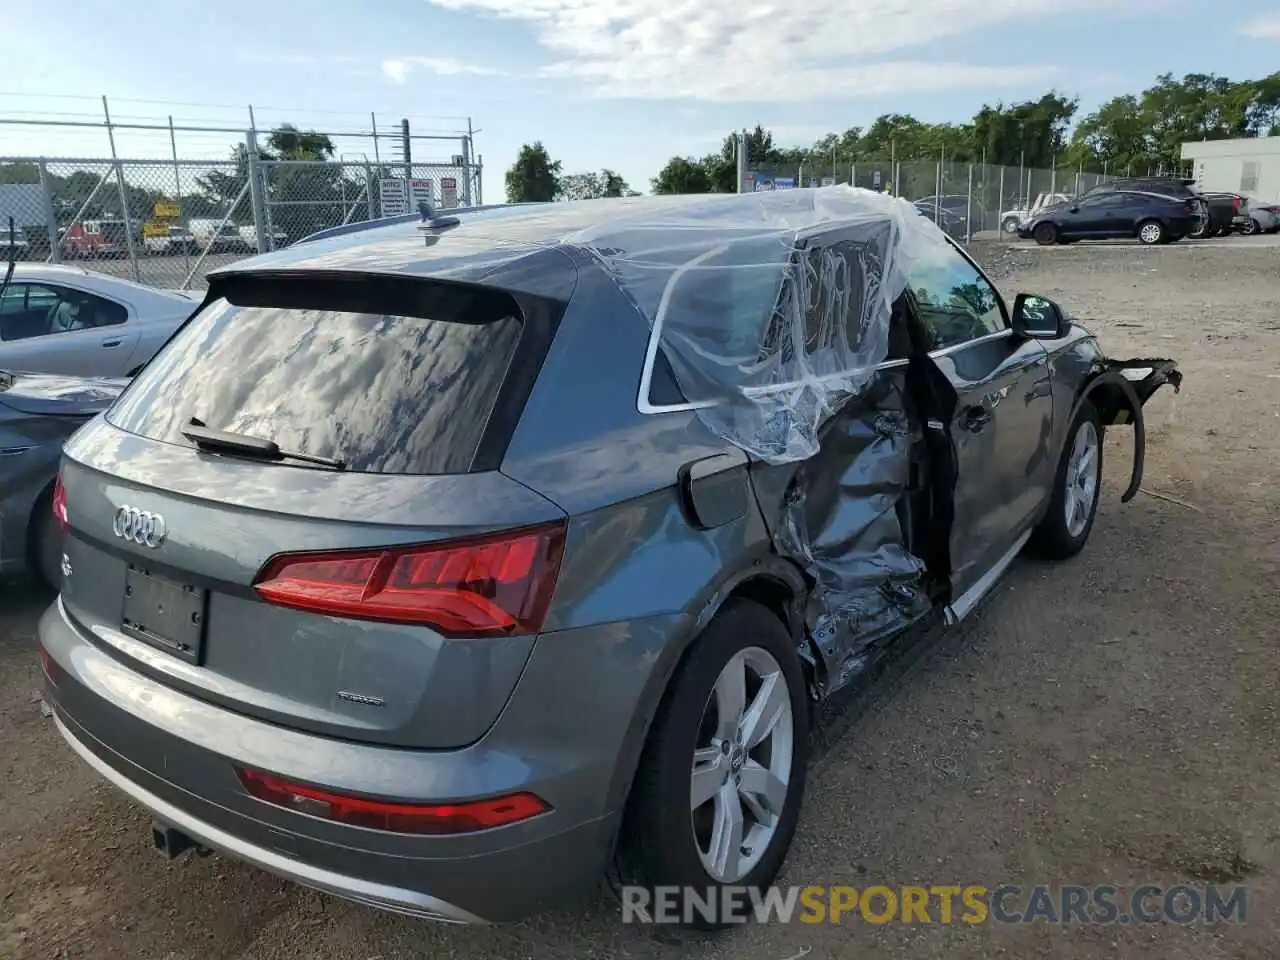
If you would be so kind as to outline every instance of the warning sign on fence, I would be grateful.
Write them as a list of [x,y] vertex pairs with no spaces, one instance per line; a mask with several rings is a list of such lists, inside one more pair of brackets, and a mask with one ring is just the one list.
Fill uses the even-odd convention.
[[434,203],[433,181],[429,179],[414,179],[409,181],[412,197],[412,212],[418,212],[418,205],[424,202],[430,205]]
[[458,200],[457,183],[456,178],[450,177],[441,177],[441,206],[444,208],[453,208],[458,206]]
[[380,180],[381,216],[386,217],[402,216],[409,212],[408,205],[408,195],[406,181],[401,178],[385,178]]

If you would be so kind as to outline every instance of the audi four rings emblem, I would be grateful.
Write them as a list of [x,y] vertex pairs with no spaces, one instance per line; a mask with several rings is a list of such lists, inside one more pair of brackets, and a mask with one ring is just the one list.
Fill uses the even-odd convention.
[[125,505],[117,509],[113,521],[112,529],[115,536],[134,543],[151,548],[158,548],[165,539],[167,530],[164,518],[161,514],[140,510],[135,507]]

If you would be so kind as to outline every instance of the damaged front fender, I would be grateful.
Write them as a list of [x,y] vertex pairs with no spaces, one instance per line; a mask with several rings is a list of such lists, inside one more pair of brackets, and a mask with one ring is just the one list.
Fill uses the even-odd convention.
[[1134,431],[1134,452],[1130,482],[1121,499],[1126,504],[1136,496],[1141,486],[1145,464],[1145,425],[1143,411],[1144,405],[1159,388],[1167,384],[1174,388],[1175,393],[1180,392],[1182,374],[1173,359],[1142,359],[1120,360],[1102,359],[1095,363],[1072,409],[1072,422],[1081,404],[1088,400],[1098,410],[1102,427],[1132,424]]

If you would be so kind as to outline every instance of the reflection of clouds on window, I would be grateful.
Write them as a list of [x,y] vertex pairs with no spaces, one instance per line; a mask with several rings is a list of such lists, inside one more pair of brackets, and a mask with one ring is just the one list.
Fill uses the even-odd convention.
[[277,308],[234,308],[221,303],[193,321],[162,354],[161,362],[146,370],[110,418],[123,429],[170,442],[182,442],[181,429],[194,415],[212,428],[270,438],[284,449],[346,460],[351,470],[396,473],[456,472],[467,468],[503,381],[521,329],[512,317],[486,324],[467,324],[380,315]]

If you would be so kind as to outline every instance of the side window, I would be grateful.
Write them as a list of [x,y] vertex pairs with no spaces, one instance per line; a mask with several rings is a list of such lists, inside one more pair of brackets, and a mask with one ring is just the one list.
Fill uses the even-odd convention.
[[1104,193],[1106,194],[1091,195],[1086,197],[1080,201],[1075,205],[1080,209],[1094,208],[1109,204],[1113,202],[1117,199],[1117,195],[1113,193]]
[[977,338],[1003,331],[1007,326],[1000,298],[988,281],[948,242],[940,238],[928,251],[920,254],[908,272],[908,285],[914,296],[917,308],[930,339],[930,349],[937,350],[956,346]]
[[122,324],[127,320],[127,309],[116,302],[81,291],[53,285],[35,284],[15,284],[10,287],[0,305],[0,340],[12,341]]
[[14,283],[7,288],[0,303],[0,339],[6,342],[24,340],[48,335],[51,331],[50,318],[58,302],[57,296],[48,288],[31,284]]

